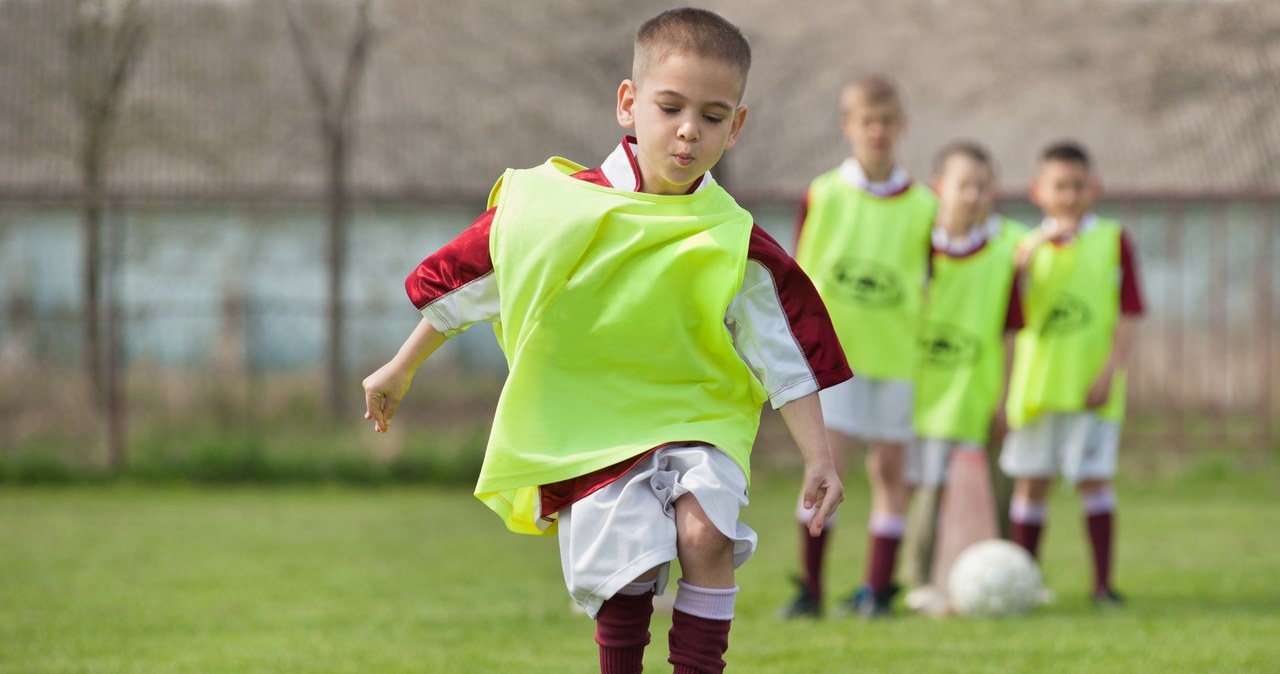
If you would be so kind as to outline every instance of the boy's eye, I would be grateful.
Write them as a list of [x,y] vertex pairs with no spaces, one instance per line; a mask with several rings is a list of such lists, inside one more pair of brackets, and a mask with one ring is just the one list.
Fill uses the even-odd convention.
[[674,114],[679,112],[679,108],[675,106],[665,105],[659,105],[660,110],[664,113],[669,114]]
[[718,115],[710,114],[704,114],[703,117],[709,122],[713,124],[717,124],[723,121],[723,117]]

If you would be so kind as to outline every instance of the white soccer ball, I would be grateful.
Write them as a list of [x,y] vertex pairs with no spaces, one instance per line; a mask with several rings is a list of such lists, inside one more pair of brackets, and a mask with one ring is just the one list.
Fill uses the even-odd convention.
[[1030,611],[1043,601],[1045,594],[1039,569],[1034,559],[1020,546],[1005,540],[986,540],[966,548],[957,558],[949,574],[948,589],[951,606],[957,614],[974,617],[991,617],[1016,615]]

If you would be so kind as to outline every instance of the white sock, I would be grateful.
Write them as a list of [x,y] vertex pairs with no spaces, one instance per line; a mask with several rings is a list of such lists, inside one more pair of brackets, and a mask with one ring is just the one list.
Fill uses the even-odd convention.
[[902,539],[906,524],[906,516],[882,512],[874,512],[871,516],[869,524],[869,532],[876,537],[894,539]]
[[738,589],[736,585],[731,588],[704,588],[678,580],[678,589],[673,608],[686,614],[710,620],[733,620],[735,600]]
[[1009,512],[1011,521],[1020,524],[1043,524],[1047,519],[1047,507],[1045,502],[1036,502],[1024,497],[1015,496],[1011,499]]

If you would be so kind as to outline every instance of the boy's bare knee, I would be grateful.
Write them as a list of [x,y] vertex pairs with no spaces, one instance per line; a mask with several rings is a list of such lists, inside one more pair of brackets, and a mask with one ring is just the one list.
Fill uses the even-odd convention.
[[711,521],[692,494],[686,494],[678,500],[676,505],[677,523],[677,547],[682,558],[688,556],[707,561],[732,557],[732,541],[719,530]]

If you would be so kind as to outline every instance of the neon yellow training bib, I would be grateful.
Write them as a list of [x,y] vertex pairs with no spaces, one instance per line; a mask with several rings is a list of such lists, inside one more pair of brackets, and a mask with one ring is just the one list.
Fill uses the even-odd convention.
[[732,457],[749,477],[749,457],[766,393],[736,352],[724,322],[725,313],[742,282],[753,219],[717,184],[688,195],[667,196],[614,190],[570,177],[583,167],[555,157],[538,168],[506,172],[489,199],[497,208],[489,241],[501,302],[501,322],[496,333],[511,369],[499,401],[475,494],[516,533],[550,534],[552,522],[541,518],[538,487],[598,470],[667,443],[698,442],[716,446]]
[[818,176],[810,186],[808,210],[797,247],[796,260],[811,278],[826,305],[850,365],[856,375],[881,379],[911,379],[913,372],[922,293],[937,200],[927,188],[916,184],[900,195],[884,198],[871,195],[849,184],[836,169]]
[[997,234],[980,250],[969,256],[957,257],[935,253],[933,257],[933,274],[926,292],[923,327],[921,331],[915,392],[915,426],[917,434],[922,437],[984,444],[988,438],[990,423],[1000,399],[1004,382],[1005,357],[1003,339],[1010,294],[1015,275],[1014,249],[1027,230],[1018,223],[1004,219]]
[[[1027,283],[1024,298],[1026,325],[1017,335],[1014,365],[1007,404],[1011,428],[1019,428],[1045,412],[1074,412],[1084,410],[1087,392],[1103,368],[1110,354],[1119,313],[1120,225],[1114,221],[1099,219],[1096,224],[1065,245],[1044,244],[1034,253],[1026,273]],[[1115,372],[1108,401],[1095,412],[1103,418],[1120,422],[1124,415],[1126,372]]]

